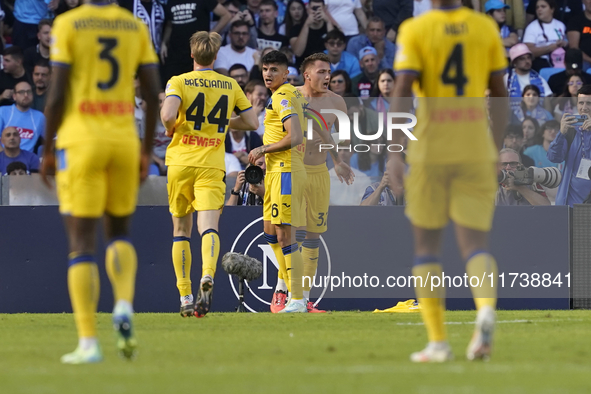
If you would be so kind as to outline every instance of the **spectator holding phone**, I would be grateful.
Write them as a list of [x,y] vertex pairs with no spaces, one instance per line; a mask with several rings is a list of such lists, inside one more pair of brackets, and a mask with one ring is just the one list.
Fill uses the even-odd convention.
[[314,53],[321,52],[325,50],[324,42],[323,38],[327,33],[335,28],[334,23],[327,11],[323,0],[311,0],[308,4],[308,17],[303,24],[294,26],[289,34],[290,38],[290,44],[296,57],[296,66],[299,67],[304,58]]
[[591,119],[589,115],[591,111],[591,85],[584,85],[577,93],[577,108],[580,115],[564,114],[561,120],[560,131],[548,149],[548,159],[555,164],[565,161],[562,179],[556,198],[556,205],[570,205],[582,203],[591,191],[591,181],[588,176],[588,171],[591,166]]

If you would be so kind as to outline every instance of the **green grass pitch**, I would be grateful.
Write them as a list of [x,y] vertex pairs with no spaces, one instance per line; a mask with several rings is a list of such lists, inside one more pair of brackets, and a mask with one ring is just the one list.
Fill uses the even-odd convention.
[[465,360],[464,352],[472,333],[475,312],[458,311],[446,313],[447,328],[457,361],[444,364],[415,365],[408,361],[409,353],[422,349],[426,342],[426,335],[419,314],[373,314],[365,312],[340,312],[324,315],[287,315],[212,313],[202,319],[183,319],[177,314],[137,314],[135,321],[140,350],[136,360],[129,362],[117,357],[108,314],[99,314],[99,335],[105,359],[101,364],[69,366],[59,364],[60,356],[74,349],[76,342],[73,318],[68,314],[32,314],[0,315],[0,394],[137,393],[143,394],[182,393],[372,393],[585,393],[591,391],[591,314],[587,311],[499,311],[493,359],[486,363],[471,363]]

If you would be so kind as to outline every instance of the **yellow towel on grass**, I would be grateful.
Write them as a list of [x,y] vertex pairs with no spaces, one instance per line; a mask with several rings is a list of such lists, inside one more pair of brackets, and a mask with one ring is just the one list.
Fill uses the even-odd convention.
[[383,310],[375,309],[372,313],[411,313],[420,312],[421,308],[420,304],[413,299],[410,300],[398,302],[396,306]]

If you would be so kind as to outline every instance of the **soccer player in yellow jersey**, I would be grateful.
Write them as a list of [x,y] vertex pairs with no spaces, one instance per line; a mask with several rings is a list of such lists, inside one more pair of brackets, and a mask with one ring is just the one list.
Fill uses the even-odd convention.
[[[103,358],[97,341],[95,316],[99,294],[99,275],[94,256],[96,227],[99,218],[103,217],[108,245],[106,252],[106,267],[114,292],[113,323],[119,337],[117,345],[122,355],[129,358],[133,356],[136,342],[132,328],[133,302],[137,259],[135,250],[129,239],[130,218],[135,209],[139,184],[147,175],[158,106],[158,60],[152,48],[147,28],[129,12],[115,5],[93,1],[57,17],[53,25],[51,50],[52,76],[45,112],[47,122],[42,175],[45,182],[49,185],[47,175],[54,172],[57,158],[57,192],[69,242],[68,286],[79,338],[77,350],[60,358],[63,363],[74,364],[98,362]],[[146,136],[140,148],[134,117],[134,76],[136,72],[140,79],[142,95],[148,107],[146,118]],[[57,140],[54,151],[54,138],[57,132]]]
[[[194,34],[190,40],[191,51],[194,62],[194,71],[171,78],[166,87],[166,96],[161,112],[161,119],[172,140],[167,148],[166,161],[168,168],[168,198],[174,227],[172,257],[181,301],[181,316],[203,317],[210,311],[214,278],[220,247],[218,224],[225,197],[225,152],[224,143],[228,127],[241,130],[256,130],[259,126],[257,117],[244,93],[235,80],[217,73],[212,68],[221,44],[221,38],[218,33],[201,31]],[[192,260],[190,245],[194,211],[198,211],[197,226],[202,239],[202,275],[197,299],[194,304],[190,276]],[[239,117],[231,118],[232,111],[238,112]]]
[[266,161],[265,193],[263,206],[263,214],[265,238],[272,248],[279,264],[280,276],[286,283],[291,295],[290,300],[280,313],[307,313],[302,287],[303,265],[302,256],[297,243],[292,237],[296,228],[305,224],[305,212],[302,207],[306,175],[303,160],[305,145],[304,132],[305,128],[304,109],[307,103],[300,92],[287,82],[288,68],[287,56],[278,51],[272,51],[262,57],[262,71],[265,84],[273,93],[266,107],[265,122],[264,145],[254,149],[249,153],[249,161],[253,165],[259,157],[265,155]]
[[[488,118],[483,97],[486,88],[490,89],[492,97],[506,97],[502,78],[507,66],[503,46],[493,21],[487,16],[462,7],[460,0],[433,0],[433,10],[403,23],[400,28],[397,42],[398,50],[394,66],[396,72],[395,97],[389,110],[396,113],[409,108],[407,102],[414,92],[419,99],[417,110],[417,124],[413,131],[418,141],[409,141],[407,160],[409,167],[404,184],[407,204],[406,213],[412,223],[415,243],[414,275],[426,280],[428,276],[441,276],[440,251],[442,231],[450,217],[454,221],[458,244],[469,276],[496,275],[496,262],[488,250],[488,234],[492,223],[495,195],[497,187],[495,166],[506,121],[506,102],[502,99],[491,99],[492,137],[489,131]],[[444,290],[439,287],[430,288],[431,281],[416,286],[416,293],[422,306],[422,314],[430,341],[425,349],[411,355],[412,362],[443,362],[451,359],[452,355],[444,328]],[[487,281],[472,291],[478,311],[475,332],[467,351],[467,358],[472,359],[489,358],[495,322],[496,292],[495,282]],[[401,153],[391,153],[387,171],[392,174],[394,191],[400,195],[404,168]],[[394,143],[400,142],[401,132],[394,134]]]
[[[304,263],[304,279],[304,288],[303,295],[307,302],[308,313],[319,313],[326,312],[316,308],[314,303],[310,301],[310,293],[314,277],[317,269],[319,254],[320,235],[327,230],[328,211],[330,198],[330,176],[326,165],[327,155],[327,149],[319,150],[319,143],[335,146],[330,134],[334,124],[337,131],[336,114],[322,114],[326,124],[321,127],[316,122],[312,122],[314,128],[313,139],[307,139],[304,163],[307,174],[307,178],[304,194],[306,209],[306,227],[296,232],[302,231],[305,238],[302,243],[302,255]],[[300,68],[304,81],[304,85],[298,88],[309,103],[306,109],[319,112],[323,109],[337,109],[347,114],[347,109],[344,99],[328,89],[331,74],[330,61],[327,55],[323,53],[315,53],[304,59]],[[349,184],[353,183],[354,175],[349,166],[339,159],[337,150],[333,148],[329,150],[335,165],[335,171],[340,180]]]

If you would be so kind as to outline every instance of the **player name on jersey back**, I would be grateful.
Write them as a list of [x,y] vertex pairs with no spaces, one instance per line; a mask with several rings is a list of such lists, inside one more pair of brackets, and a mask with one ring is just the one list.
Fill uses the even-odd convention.
[[178,165],[196,167],[218,168],[225,172],[225,138],[233,111],[238,114],[252,108],[243,91],[234,79],[222,75],[210,69],[202,69],[172,77],[166,87],[166,98],[175,97],[181,100],[173,138],[167,149],[166,158],[166,165]]
[[84,4],[56,17],[52,29],[52,38],[50,58],[53,67],[69,68],[71,83],[68,85],[63,120],[57,135],[57,148],[63,148],[76,144],[108,142],[118,144],[137,143],[138,137],[134,115],[134,83],[133,76],[140,67],[157,67],[158,59],[153,49],[147,27],[130,12],[113,4]]
[[403,23],[399,29],[398,46],[394,67],[396,73],[410,73],[416,75],[413,87],[414,93],[418,98],[416,108],[417,124],[413,131],[418,141],[409,141],[407,152],[408,163],[459,163],[483,161],[494,162],[497,156],[492,138],[488,128],[489,124],[484,93],[493,74],[504,73],[507,66],[505,51],[496,26],[491,18],[463,7],[451,9],[434,9]]
[[197,78],[189,79],[185,78],[184,81],[186,86],[189,86],[205,88],[225,89],[230,90],[234,88],[231,82],[222,80],[212,80],[201,78]]

